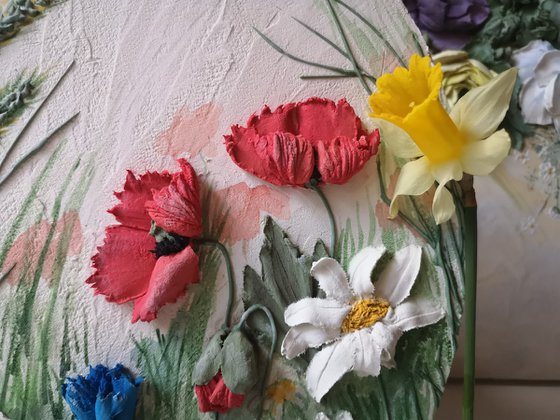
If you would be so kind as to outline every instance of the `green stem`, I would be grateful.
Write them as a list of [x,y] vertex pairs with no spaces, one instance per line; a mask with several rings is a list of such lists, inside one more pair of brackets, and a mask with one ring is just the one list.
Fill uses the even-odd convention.
[[[263,399],[268,376],[270,372],[273,354],[277,341],[277,331],[273,315],[268,308],[260,304],[254,304],[243,313],[240,320],[235,328],[241,328],[244,323],[246,322],[250,315],[259,310],[265,313],[268,319],[271,331],[271,343],[267,357],[267,359],[264,374],[261,380],[260,389],[260,394]],[[260,406],[258,418],[261,418],[264,399]]]
[[334,255],[337,239],[336,221],[331,207],[326,197],[323,192],[316,183],[312,181],[306,184],[306,187],[316,192],[321,200],[328,214],[331,230],[331,241],[330,252],[331,256]]
[[477,208],[474,190],[472,186],[472,178],[462,180],[465,229],[465,244],[464,248],[465,256],[465,341],[463,401],[463,420],[472,420],[474,412],[475,370],[475,345],[476,323],[476,299],[477,277]]
[[357,75],[363,87],[370,96],[372,91],[365,81],[360,70],[360,68],[357,63],[351,49],[346,36],[343,29],[338,17],[331,2],[333,0],[326,0],[327,5],[332,16],[336,27],[342,39],[344,47],[347,53],[347,57],[350,61],[354,69],[354,71]]
[[234,292],[234,283],[233,270],[231,260],[229,253],[226,248],[223,244],[216,240],[203,238],[204,239],[198,239],[196,242],[201,245],[208,245],[213,246],[218,249],[221,253],[223,257],[226,264],[227,275],[228,281],[228,300],[226,309],[226,313],[223,325],[223,329],[229,329],[233,304]]

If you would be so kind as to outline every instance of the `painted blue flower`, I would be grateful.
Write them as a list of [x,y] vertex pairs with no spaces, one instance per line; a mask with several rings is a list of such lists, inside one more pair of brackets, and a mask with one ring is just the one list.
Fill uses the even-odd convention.
[[134,418],[138,389],[144,378],[139,377],[135,380],[121,364],[117,364],[112,370],[102,364],[90,368],[90,371],[86,377],[79,375],[74,378],[67,378],[66,382],[61,385],[61,392],[63,397],[69,405],[72,412],[78,420],[129,420]]

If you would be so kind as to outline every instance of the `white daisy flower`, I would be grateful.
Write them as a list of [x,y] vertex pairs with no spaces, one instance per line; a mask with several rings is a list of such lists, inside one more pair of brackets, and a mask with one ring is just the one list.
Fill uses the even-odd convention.
[[305,298],[288,306],[284,314],[287,325],[291,327],[282,344],[282,354],[289,359],[297,357],[309,348],[323,347],[313,358],[306,371],[306,381],[309,392],[318,402],[345,373],[353,371],[362,376],[378,376],[382,365],[390,369],[396,365],[393,359],[397,342],[403,332],[435,323],[446,315],[439,304],[427,299],[409,295],[420,269],[422,251],[419,246],[409,246],[398,251],[388,263],[373,286],[371,278],[374,267],[386,251],[384,247],[367,247],[360,251],[350,262],[347,276],[340,264],[332,258],[323,258],[313,264],[311,273],[325,293],[327,298]]

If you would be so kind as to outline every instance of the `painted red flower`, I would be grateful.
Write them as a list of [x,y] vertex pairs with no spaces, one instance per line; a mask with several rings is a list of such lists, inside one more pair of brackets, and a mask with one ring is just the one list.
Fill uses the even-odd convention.
[[369,134],[362,129],[361,121],[347,101],[343,98],[336,104],[331,100],[313,97],[303,102],[281,105],[273,113],[268,106],[264,107],[260,115],[253,114],[249,119],[246,127],[235,125],[231,127],[232,134],[224,136],[228,153],[237,165],[248,172],[275,185],[305,186],[312,178],[322,183],[344,184],[363,167],[370,157],[377,153],[379,142],[379,134],[378,129]]
[[166,172],[148,172],[137,177],[129,170],[123,190],[114,194],[121,202],[109,210],[121,224],[107,226],[104,244],[97,249],[97,254],[92,257],[92,265],[95,269],[94,274],[85,281],[95,289],[95,293],[104,295],[108,301],[120,304],[133,300],[134,306],[132,321],[151,321],[156,318],[158,310],[166,304],[174,302],[184,294],[188,284],[199,282],[198,258],[189,241],[201,235],[202,230],[198,180],[193,169],[185,160],[179,159],[180,171],[172,174]]
[[222,376],[221,371],[219,371],[206,385],[196,385],[194,389],[197,397],[200,412],[216,412],[223,414],[232,409],[240,407],[244,403],[245,396],[241,394],[236,394],[230,391],[228,387],[226,386]]

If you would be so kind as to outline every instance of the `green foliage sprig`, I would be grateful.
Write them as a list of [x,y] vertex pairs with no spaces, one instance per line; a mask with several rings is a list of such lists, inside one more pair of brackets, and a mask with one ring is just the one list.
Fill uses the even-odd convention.
[[44,11],[49,7],[60,2],[61,1],[45,0],[10,0],[0,17],[0,43],[8,40],[14,37],[20,30],[24,26],[33,22],[36,18],[41,17]]

